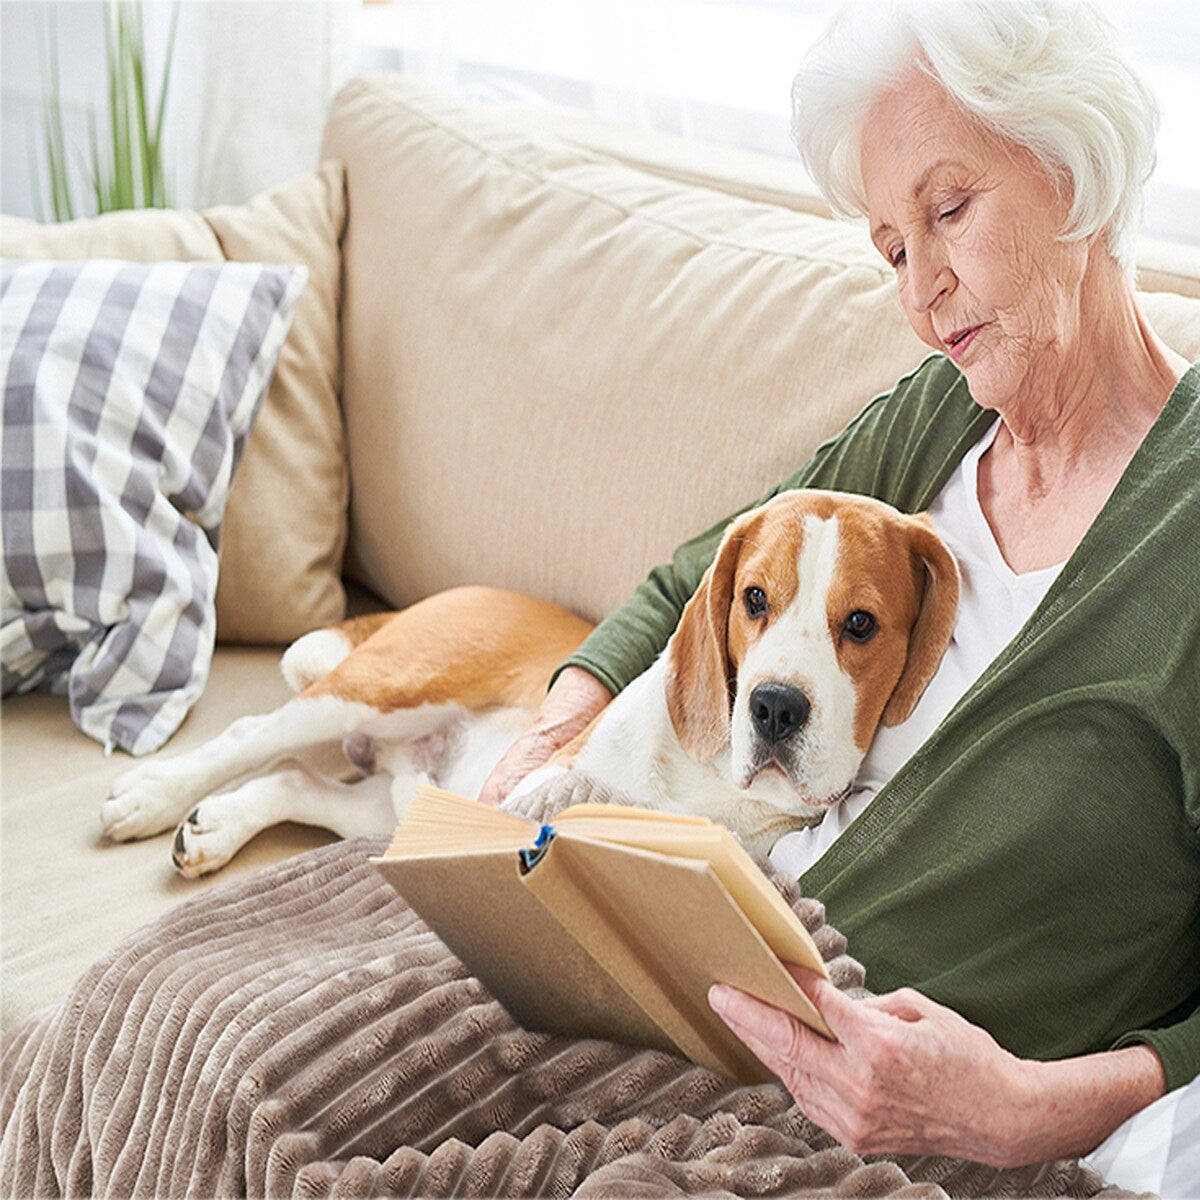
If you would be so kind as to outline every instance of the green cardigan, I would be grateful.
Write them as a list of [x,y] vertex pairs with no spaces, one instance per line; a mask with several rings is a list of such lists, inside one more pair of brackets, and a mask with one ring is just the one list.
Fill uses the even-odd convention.
[[[873,802],[801,880],[807,893],[821,898],[878,992],[911,985],[987,1029],[1008,1049],[1027,1058],[1057,1058],[1142,1041],[1155,1047],[1172,1088],[1200,1075],[1200,369],[1187,371],[1095,522],[1026,625]],[[972,402],[963,377],[947,359],[935,355],[864,412],[778,488],[819,487],[874,495],[908,512],[926,508],[995,416]],[[682,547],[568,659],[619,691],[660,654],[716,549],[724,522]]]

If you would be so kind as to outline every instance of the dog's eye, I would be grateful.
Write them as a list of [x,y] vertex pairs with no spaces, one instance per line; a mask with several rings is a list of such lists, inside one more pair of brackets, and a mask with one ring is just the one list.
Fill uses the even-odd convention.
[[760,587],[749,587],[744,594],[744,601],[747,613],[752,618],[758,618],[765,614],[768,606],[766,594]]
[[844,631],[853,641],[862,643],[870,639],[876,631],[877,624],[873,614],[860,610],[851,614],[847,619],[844,626]]

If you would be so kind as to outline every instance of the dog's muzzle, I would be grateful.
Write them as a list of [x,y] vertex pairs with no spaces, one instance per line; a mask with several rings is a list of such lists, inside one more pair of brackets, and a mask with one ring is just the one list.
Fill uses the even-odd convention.
[[808,797],[804,782],[807,757],[811,752],[809,723],[813,705],[807,693],[795,685],[777,682],[768,682],[755,685],[749,696],[748,710],[753,738],[742,786],[747,787],[764,773],[774,773],[808,805],[815,808],[827,802],[824,797]]
[[749,711],[754,728],[759,738],[769,747],[776,747],[788,741],[806,725],[811,711],[811,702],[804,692],[794,687],[776,683],[765,683],[754,687],[749,699]]

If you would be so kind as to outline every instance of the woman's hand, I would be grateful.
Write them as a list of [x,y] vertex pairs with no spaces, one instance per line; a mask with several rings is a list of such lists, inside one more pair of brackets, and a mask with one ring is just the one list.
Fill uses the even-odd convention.
[[551,756],[585,728],[614,698],[607,688],[588,672],[576,667],[567,667],[559,675],[539,709],[530,728],[513,743],[486,780],[478,798],[481,803],[498,806],[525,776],[548,761]]
[[838,1041],[830,1042],[784,1012],[723,984],[710,991],[710,1004],[759,1059],[782,1079],[803,1113],[856,1153],[944,1154],[1000,1167],[1085,1155],[1133,1113],[1162,1094],[1166,1083],[1155,1051],[1144,1045],[1047,1064],[1022,1060],[1002,1049],[987,1032],[910,988],[863,1000],[852,999],[811,971],[790,967],[799,984],[822,1013]]

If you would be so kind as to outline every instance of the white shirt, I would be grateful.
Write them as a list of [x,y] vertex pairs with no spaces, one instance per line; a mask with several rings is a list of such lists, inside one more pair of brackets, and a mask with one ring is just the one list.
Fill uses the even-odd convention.
[[952,640],[939,667],[910,717],[897,727],[880,726],[856,776],[851,794],[827,812],[819,825],[782,836],[771,849],[770,858],[777,870],[798,876],[811,867],[936,728],[997,655],[1022,629],[1062,567],[1058,565],[1017,575],[1004,560],[978,499],[978,463],[996,436],[1000,423],[998,419],[968,454],[927,511],[935,527],[957,560],[961,574],[960,602]]

